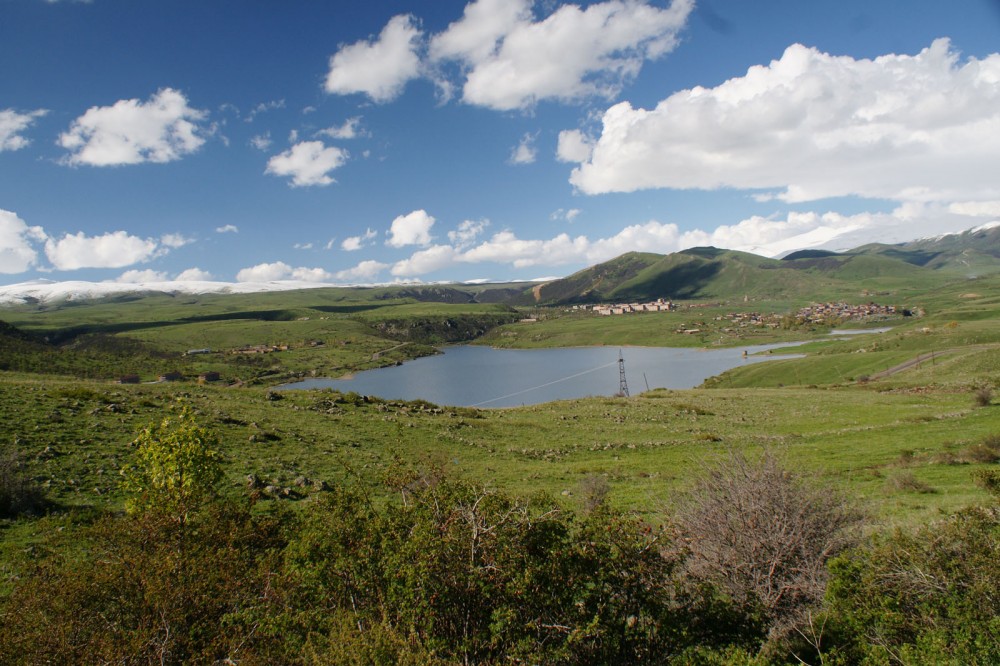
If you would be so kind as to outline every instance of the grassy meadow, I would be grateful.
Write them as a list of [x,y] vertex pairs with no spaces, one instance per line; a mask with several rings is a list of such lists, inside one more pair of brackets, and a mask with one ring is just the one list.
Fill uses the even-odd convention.
[[[23,330],[53,337],[103,335],[136,342],[161,354],[142,379],[175,367],[185,369],[186,381],[131,386],[30,374],[0,374],[3,442],[19,451],[31,473],[60,504],[101,506],[118,502],[117,472],[125,463],[136,431],[158,420],[178,397],[194,404],[205,426],[218,431],[226,447],[228,487],[242,493],[249,474],[283,490],[305,480],[362,482],[381,473],[394,457],[443,465],[456,475],[523,494],[542,490],[572,503],[581,482],[591,475],[608,479],[615,505],[655,517],[706,461],[729,449],[775,448],[793,465],[843,488],[881,521],[913,525],[986,496],[971,481],[970,470],[989,463],[990,455],[969,453],[999,429],[1000,407],[974,405],[975,389],[994,386],[1000,360],[1000,280],[986,278],[949,285],[914,296],[906,303],[924,316],[892,319],[887,333],[839,337],[827,335],[830,326],[735,327],[723,317],[733,311],[791,314],[802,302],[681,303],[678,311],[606,317],[560,308],[512,310],[501,305],[424,303],[345,290],[310,290],[288,294],[140,298],[124,302],[6,310],[5,319]],[[360,399],[328,391],[272,393],[265,386],[293,375],[336,376],[429,353],[455,329],[478,343],[522,347],[610,344],[693,346],[812,340],[789,351],[806,357],[752,364],[708,379],[703,388],[686,391],[657,390],[628,399],[592,398],[511,409],[480,410]],[[258,344],[288,344],[288,351],[246,356],[225,351]],[[200,387],[193,378],[204,370],[218,370],[225,381]],[[878,374],[923,356],[924,361],[886,377]],[[244,376],[255,377],[262,386],[231,385]],[[211,355],[184,356],[192,348],[211,348]],[[676,332],[696,327],[704,332],[695,336]],[[308,497],[303,485],[289,495]]]
[[[14,623],[0,637],[14,663],[164,655],[158,645],[178,650],[176,662],[251,654],[244,663],[389,663],[417,654],[409,663],[506,663],[518,653],[568,663],[784,664],[789,663],[883,663],[881,647],[865,633],[873,621],[930,623],[915,633],[901,624],[891,643],[915,655],[900,664],[993,659],[990,590],[995,590],[996,520],[989,507],[1000,461],[1000,277],[869,299],[906,307],[918,315],[871,322],[799,322],[793,314],[808,300],[680,302],[677,311],[605,317],[566,308],[514,308],[499,304],[422,302],[393,291],[320,290],[251,296],[149,297],[4,309],[0,361],[0,492],[13,487],[35,508],[0,518],[0,618]],[[389,400],[331,390],[276,391],[271,387],[295,376],[330,376],[399,363],[457,341],[521,348],[576,345],[739,346],[786,341],[804,342],[763,363],[740,366],[689,390],[657,389],[629,397],[590,398],[503,409],[481,409]],[[677,563],[714,552],[674,533],[701,481],[735,455],[775,457],[802,481],[807,521],[826,520],[822,497],[842,496],[864,519],[864,548],[832,567],[821,554],[819,584],[791,610],[744,600],[722,578],[706,578]],[[223,498],[180,512],[131,512],[143,430],[190,414],[220,455],[221,475],[211,489]],[[824,612],[836,630],[826,648],[808,635],[774,633],[801,610]],[[946,604],[886,616],[882,609],[896,593]],[[928,566],[961,583],[945,595],[920,593]],[[483,614],[475,640],[463,622],[448,623],[454,609]],[[829,330],[874,325],[891,327],[888,332],[832,337]],[[773,326],[740,324],[740,312],[764,314]],[[880,569],[912,556],[925,557],[904,570]],[[664,641],[687,655],[648,650]],[[140,384],[115,383],[125,372],[139,375]],[[978,576],[972,602],[963,576]],[[165,372],[180,372],[179,381],[157,381]],[[823,603],[827,574],[834,601]],[[677,635],[660,631],[679,622]],[[595,492],[607,502],[594,509]]]

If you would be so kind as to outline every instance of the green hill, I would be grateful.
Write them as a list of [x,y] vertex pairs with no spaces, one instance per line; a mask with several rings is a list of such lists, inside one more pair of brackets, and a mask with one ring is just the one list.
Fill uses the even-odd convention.
[[856,294],[863,291],[891,290],[906,287],[929,288],[941,283],[944,277],[895,257],[877,254],[841,254],[825,252],[804,252],[791,255],[783,260],[771,259],[748,253],[702,246],[667,255],[647,253],[630,253],[534,288],[529,299],[538,304],[551,305],[580,303],[650,301],[660,298],[677,300],[696,299],[824,299]]

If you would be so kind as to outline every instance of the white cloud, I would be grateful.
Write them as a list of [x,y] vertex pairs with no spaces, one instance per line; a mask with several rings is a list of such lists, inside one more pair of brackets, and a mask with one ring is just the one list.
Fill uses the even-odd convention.
[[537,135],[526,133],[522,138],[518,145],[513,148],[509,159],[509,163],[515,165],[521,165],[534,163],[536,161],[537,151],[534,144]]
[[[712,89],[696,88],[675,93],[650,110],[635,109],[628,103],[616,104],[603,115],[603,131],[591,154],[573,171],[570,181],[584,193],[628,192],[650,188],[714,188],[778,189],[777,198],[793,203],[849,195],[904,201],[982,200],[1000,198],[1000,182],[993,176],[1000,171],[1000,53],[961,64],[944,38],[917,55],[889,55],[869,60],[833,56],[799,45],[790,46],[781,58]],[[570,147],[574,136],[567,135],[563,157],[584,157]]]
[[391,269],[391,275],[399,277],[407,277],[431,273],[452,266],[458,261],[459,253],[456,249],[448,245],[435,245],[429,248],[415,252],[410,258],[396,262]]
[[579,215],[582,211],[574,208],[566,210],[560,208],[551,214],[550,219],[555,220],[563,220],[572,223]]
[[448,238],[456,248],[462,249],[470,245],[490,224],[488,220],[480,220],[476,221],[470,220],[465,220],[460,224],[456,230],[448,232]]
[[201,270],[200,268],[194,267],[181,271],[174,279],[177,281],[185,282],[190,281],[194,282],[205,281],[213,281],[215,278],[210,272]]
[[466,74],[463,89],[463,101],[499,110],[525,109],[542,100],[574,100],[589,96],[612,97],[639,72],[644,61],[656,58],[673,49],[693,7],[693,0],[676,0],[665,10],[640,2],[615,0],[594,4],[582,9],[576,5],[563,5],[541,21],[534,21],[528,1],[522,0],[506,3],[501,0],[480,0],[467,6],[463,18],[431,39],[430,56],[436,61],[458,60]]
[[57,270],[73,270],[85,268],[120,268],[148,260],[162,250],[154,239],[144,239],[131,235],[124,231],[117,231],[97,236],[87,236],[82,232],[67,234],[59,239],[48,238],[45,243],[45,254]]
[[310,268],[300,267],[292,270],[292,278],[296,280],[307,282],[328,282],[334,279],[332,274],[320,268]]
[[420,72],[420,59],[417,52],[422,34],[415,24],[413,17],[408,15],[399,15],[390,19],[377,40],[359,42],[341,47],[330,59],[330,68],[325,83],[326,92],[334,94],[364,93],[377,103],[388,102],[399,95],[408,81],[418,76]]
[[557,160],[564,162],[580,163],[589,160],[593,149],[594,141],[579,130],[565,130],[560,132],[558,136],[557,153]]
[[327,173],[338,168],[346,162],[349,153],[339,148],[326,146],[320,141],[308,141],[298,143],[288,150],[269,159],[265,173],[280,176],[290,176],[292,187],[325,186],[335,182]]
[[980,217],[996,217],[1000,218],[1000,201],[974,201],[972,202],[955,202],[949,205],[949,211],[956,214]]
[[30,140],[20,135],[23,131],[27,129],[39,118],[47,114],[47,110],[41,109],[25,113],[19,113],[11,109],[0,110],[0,152],[20,150],[30,144]]
[[432,239],[429,231],[435,222],[435,218],[427,214],[425,210],[421,209],[395,218],[391,225],[386,245],[397,248],[412,245],[418,245],[425,246],[429,245]]
[[45,241],[46,236],[41,227],[30,227],[13,212],[0,209],[0,273],[11,274],[25,272],[37,263],[37,252],[33,246],[33,242]]
[[137,284],[155,282],[163,282],[168,280],[166,273],[149,269],[144,270],[130,270],[125,272],[117,278],[111,281],[113,282],[120,283]]
[[271,111],[285,108],[285,99],[274,100],[273,101],[260,103],[252,109],[245,119],[245,122],[250,123],[257,117],[255,116]]
[[181,234],[164,234],[160,239],[160,243],[164,246],[172,249],[176,249],[188,244],[194,242],[194,239],[185,237]]
[[367,135],[361,128],[361,122],[362,118],[359,116],[347,119],[342,125],[334,126],[319,131],[317,134],[326,136],[332,139],[344,140],[353,139]]
[[238,226],[231,224],[226,224],[215,229],[216,233],[221,233],[219,234],[228,233],[238,233]]
[[315,245],[311,242],[306,242],[304,243],[297,243],[293,244],[293,249],[304,250],[311,250]]
[[531,7],[534,0],[479,0],[470,3],[464,8],[463,18],[451,24],[445,31],[434,36],[430,42],[429,55],[432,60],[462,60],[474,63],[483,61],[494,55],[498,42],[520,25],[530,22],[532,16]]
[[361,249],[367,245],[372,240],[377,237],[377,231],[368,228],[363,235],[350,237],[346,238],[341,244],[341,248],[345,251],[356,251]]
[[260,151],[265,152],[271,148],[272,140],[269,131],[262,134],[253,136],[249,142],[251,146]]
[[157,93],[147,102],[143,103],[136,99],[121,100],[109,107],[91,107],[85,114],[74,121],[68,132],[60,134],[58,144],[72,153],[64,161],[73,165],[111,166],[155,162],[160,163],[173,161],[196,151],[205,142],[198,124],[207,117],[206,112],[191,108],[181,92],[166,87]]
[[372,260],[367,260],[361,262],[353,268],[347,269],[338,272],[333,276],[339,281],[373,280],[379,273],[388,268],[388,264]]
[[272,263],[263,263],[252,267],[241,269],[236,276],[237,282],[266,282],[288,280],[293,280],[305,282],[326,282],[332,280],[334,276],[321,268],[308,268],[302,267],[294,268],[283,262],[279,261]]

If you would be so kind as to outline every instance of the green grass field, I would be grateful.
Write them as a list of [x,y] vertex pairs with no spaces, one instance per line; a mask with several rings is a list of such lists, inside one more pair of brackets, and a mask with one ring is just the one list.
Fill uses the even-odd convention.
[[[790,313],[804,302],[683,303],[677,312],[602,317],[561,308],[513,311],[501,305],[428,303],[390,297],[391,292],[325,289],[284,294],[150,298],[3,311],[3,318],[26,331],[57,337],[76,331],[135,341],[162,354],[145,365],[146,380],[179,364],[189,381],[135,386],[19,373],[0,373],[0,442],[21,452],[30,474],[61,504],[101,506],[118,502],[117,471],[126,463],[135,431],[160,418],[177,397],[193,402],[206,426],[217,430],[225,441],[230,492],[240,492],[250,473],[283,489],[304,478],[335,483],[375,477],[395,457],[443,464],[456,474],[525,494],[541,489],[572,502],[581,480],[596,474],[610,480],[615,504],[651,515],[659,513],[705,462],[729,449],[777,448],[792,466],[842,487],[884,522],[914,524],[984,497],[971,481],[970,471],[985,463],[965,451],[997,432],[998,407],[974,407],[976,388],[996,388],[1000,361],[1000,278],[981,278],[909,295],[906,304],[923,316],[890,320],[891,332],[832,339],[826,326],[734,328],[723,318],[730,312]],[[294,375],[337,376],[434,352],[427,342],[446,340],[447,332],[496,346],[537,347],[618,344],[677,346],[745,345],[792,340],[812,341],[788,351],[805,357],[745,366],[707,380],[703,388],[689,391],[656,391],[629,399],[589,399],[502,410],[474,410],[377,401],[356,403],[332,392],[293,392],[276,401],[265,385]],[[289,344],[289,350],[245,358],[227,353],[241,345]],[[226,380],[215,386],[198,386],[192,379],[204,370],[219,370]],[[887,377],[878,374],[922,356],[926,360]],[[247,377],[265,386],[241,388],[225,385]],[[212,355],[182,356],[192,348],[211,348]],[[693,326],[704,330],[696,336],[675,332]],[[519,317],[538,321],[503,324]]]

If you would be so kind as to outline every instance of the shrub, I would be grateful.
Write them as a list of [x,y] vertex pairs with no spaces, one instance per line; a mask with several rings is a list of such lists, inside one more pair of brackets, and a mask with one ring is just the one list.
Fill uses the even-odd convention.
[[885,486],[888,490],[898,492],[912,492],[926,494],[931,494],[937,492],[934,488],[927,483],[919,479],[911,472],[895,474],[886,478]]
[[1000,516],[996,509],[973,508],[913,533],[899,531],[848,557],[840,557],[833,563],[830,590],[830,648],[840,656],[839,663],[960,664],[1000,664],[1000,584]]
[[779,643],[819,605],[824,595],[827,577],[826,562],[854,542],[859,515],[835,492],[787,472],[774,454],[768,451],[756,461],[734,452],[706,471],[677,515],[680,529],[690,546],[689,572],[695,577],[719,586],[751,622],[757,622],[771,645]]
[[46,506],[47,502],[41,488],[36,484],[25,474],[21,457],[16,450],[0,454],[0,518],[13,518],[23,514],[36,514],[42,512]]
[[84,553],[71,554],[73,549],[42,559],[19,580],[0,610],[0,661],[5,664],[78,663],[243,663],[246,653],[268,652],[264,644],[273,639],[261,630],[261,608],[266,606],[269,584],[268,557],[281,546],[276,520],[252,517],[246,509],[230,504],[214,504],[201,507],[182,524],[165,514],[152,512],[120,516],[106,516],[74,537],[87,545]]
[[989,406],[992,402],[993,396],[993,392],[991,388],[984,386],[975,389],[973,396],[975,405],[981,407]]
[[962,461],[973,463],[988,464],[1000,461],[1000,452],[991,447],[981,444],[975,444],[964,449],[961,454]]

